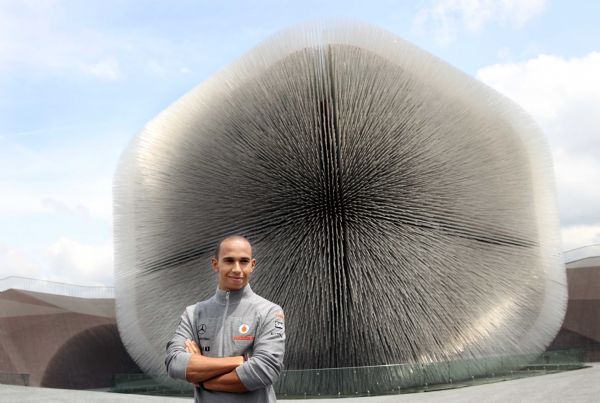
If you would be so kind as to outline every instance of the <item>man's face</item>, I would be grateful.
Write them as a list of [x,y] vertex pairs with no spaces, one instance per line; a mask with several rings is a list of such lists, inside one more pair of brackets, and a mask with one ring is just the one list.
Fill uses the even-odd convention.
[[219,288],[226,291],[234,291],[239,290],[246,286],[256,263],[255,259],[252,258],[252,252],[250,244],[246,241],[242,239],[227,239],[221,243],[218,256],[218,260],[213,258],[211,262],[214,271],[218,274]]

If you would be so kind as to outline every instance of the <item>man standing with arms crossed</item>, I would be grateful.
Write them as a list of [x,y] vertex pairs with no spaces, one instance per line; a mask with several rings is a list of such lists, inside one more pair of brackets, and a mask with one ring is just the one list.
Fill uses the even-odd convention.
[[272,385],[277,379],[282,367],[285,345],[284,314],[279,306],[255,294],[247,283],[256,264],[249,241],[241,236],[231,236],[220,241],[211,264],[218,277],[218,287],[214,296],[209,299],[187,307],[183,314],[174,336],[167,344],[165,362],[168,374],[173,378],[185,380],[196,385],[195,402],[276,402]]

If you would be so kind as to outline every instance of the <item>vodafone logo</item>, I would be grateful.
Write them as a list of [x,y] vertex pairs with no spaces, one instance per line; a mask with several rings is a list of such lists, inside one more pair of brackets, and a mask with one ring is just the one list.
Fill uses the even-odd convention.
[[239,328],[239,333],[243,334],[247,334],[250,329],[249,325],[245,324],[242,324]]

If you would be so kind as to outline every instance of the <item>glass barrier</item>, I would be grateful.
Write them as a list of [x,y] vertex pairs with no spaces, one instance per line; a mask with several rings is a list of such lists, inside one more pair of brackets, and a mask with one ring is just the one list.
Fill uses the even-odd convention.
[[29,386],[29,381],[30,375],[21,373],[6,373],[0,372],[0,384],[6,384],[22,386]]
[[283,398],[365,396],[405,393],[427,390],[451,388],[468,384],[495,381],[509,377],[522,377],[524,371],[533,375],[532,371],[537,370],[544,371],[573,369],[582,367],[581,354],[552,352],[541,356],[535,355],[501,356],[425,364],[406,364],[365,367],[310,370],[284,370],[275,388],[278,395]]
[[[465,360],[434,363],[425,365],[407,364],[345,368],[299,370],[283,370],[274,388],[279,399],[291,399],[371,396],[441,390],[501,381],[576,369],[583,367],[583,350],[563,350],[547,352],[541,355],[536,354],[526,355],[489,357],[481,359]],[[189,384],[164,378],[151,378],[142,374],[115,375],[115,386],[109,390],[113,392],[177,396],[193,396],[193,390]]]

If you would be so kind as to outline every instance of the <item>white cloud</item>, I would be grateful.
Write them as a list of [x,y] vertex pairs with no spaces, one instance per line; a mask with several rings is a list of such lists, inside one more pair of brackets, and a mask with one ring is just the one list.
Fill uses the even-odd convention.
[[46,184],[22,183],[15,181],[11,183],[0,183],[0,215],[32,215],[41,213],[65,216],[75,216],[86,220],[93,219],[100,220],[109,225],[112,219],[112,207],[111,178],[107,173],[104,177],[76,178],[71,179],[57,178],[50,180]]
[[600,121],[600,74],[600,53],[592,52],[582,57],[567,59],[550,55],[543,55],[518,63],[508,63],[489,66],[478,71],[477,77],[516,102],[532,115],[547,136],[551,147],[554,159],[561,220],[563,227],[563,241],[567,249],[581,246],[591,242],[597,242],[597,230],[600,226]]
[[65,237],[61,237],[47,248],[45,252],[49,266],[49,274],[48,280],[70,283],[90,285],[112,285],[113,281],[113,247],[112,242],[108,242],[100,244],[84,244],[79,241]]
[[598,117],[600,110],[600,52],[592,52],[582,57],[567,59],[549,55],[542,55],[523,62],[492,65],[481,69],[477,73],[478,78],[518,103],[536,119],[549,138],[551,144],[556,151],[560,149],[569,154],[597,158],[600,150],[600,121]]
[[0,71],[7,70],[35,69],[50,72],[62,71],[68,74],[78,73],[113,80],[123,77],[116,54],[125,50],[127,46],[106,35],[100,35],[89,29],[74,28],[77,24],[69,14],[69,10],[64,3],[53,1],[20,1],[18,2],[0,2]]
[[113,247],[112,240],[94,244],[84,243],[68,237],[61,237],[48,245],[38,250],[28,250],[10,245],[0,243],[0,278],[15,276],[32,278],[73,284],[88,285],[103,285],[110,286],[114,285],[113,262]]
[[19,189],[13,184],[0,183],[0,193],[3,195],[0,198],[0,214],[7,215],[14,215],[28,213],[38,213],[43,211],[44,209],[38,198],[32,196],[31,192],[27,189]]
[[596,98],[600,96],[597,91],[600,84],[600,78],[596,71],[600,65],[600,53],[592,52],[584,57],[568,59],[550,55],[542,55],[524,62],[493,65],[481,69],[477,74],[480,79],[506,93],[512,98],[520,100],[525,108],[534,111],[545,118],[550,118],[567,105],[563,101],[563,96],[591,98]]
[[8,245],[0,243],[0,278],[3,278],[11,276],[17,276],[35,278],[40,278],[44,276],[41,266],[24,251],[18,248]]
[[42,206],[49,211],[54,213],[68,215],[75,215],[85,217],[87,218],[90,217],[89,209],[84,206],[80,204],[73,206],[66,203],[62,201],[47,197],[42,200]]
[[[88,12],[82,12],[83,6],[69,6],[67,2],[45,1],[0,1],[0,72],[31,70],[44,74],[81,75],[108,80],[117,80],[145,73],[153,76],[176,75],[187,72],[181,70],[181,66],[192,71],[192,65],[207,63],[209,50],[203,50],[203,43],[191,40],[181,40],[177,42],[168,39],[168,33],[164,33],[160,36],[153,35],[147,30],[141,30],[135,25],[109,29],[97,23],[104,20],[91,18]],[[118,21],[122,17],[119,12],[109,11],[106,7],[95,5],[104,17],[118,15]]]
[[102,78],[110,79],[111,80],[115,80],[121,77],[121,73],[119,68],[119,64],[115,57],[110,57],[96,63],[90,64],[82,64],[82,70],[92,75]]
[[[3,222],[2,235],[6,243],[0,246],[0,277],[19,276],[87,285],[96,284],[113,285],[112,246],[109,233],[112,221],[112,172],[118,153],[123,146],[103,137],[101,145],[93,142],[63,145],[59,147],[38,149],[14,143],[7,138],[0,140],[0,216]],[[92,240],[86,243],[80,239]]]
[[600,225],[583,225],[579,226],[564,227],[561,231],[563,243],[563,250],[571,250],[586,245],[600,244]]
[[35,150],[16,143],[0,139],[0,191],[2,195],[0,199],[0,215],[49,213],[67,215],[75,215],[87,219],[97,219],[110,223],[112,216],[112,169],[116,163],[119,148],[108,140],[102,148],[93,143],[53,149]]
[[74,65],[76,61],[75,56],[83,51],[89,53],[94,51],[94,46],[85,49],[75,44],[74,39],[81,39],[72,37],[63,29],[56,29],[55,26],[65,23],[63,12],[56,2],[26,2],[0,2],[0,69],[21,68],[37,65],[52,69],[63,68],[67,65]]
[[542,12],[545,6],[546,0],[434,0],[430,5],[419,10],[413,22],[414,28],[421,32],[433,32],[438,42],[447,43],[455,39],[459,32],[464,29],[472,32],[480,30],[487,24],[493,22],[506,23],[517,26],[522,25]]
[[[553,152],[561,220],[564,226],[596,224],[600,225],[600,160],[596,157],[576,152],[567,153],[564,149],[554,148]],[[595,153],[600,156],[600,147],[595,147]]]

